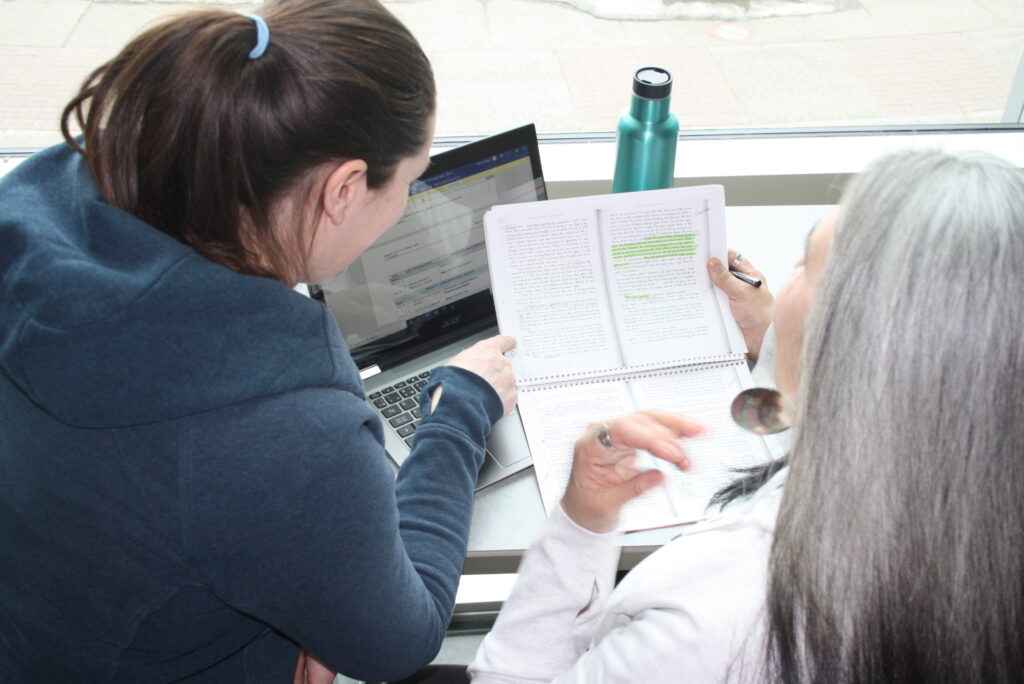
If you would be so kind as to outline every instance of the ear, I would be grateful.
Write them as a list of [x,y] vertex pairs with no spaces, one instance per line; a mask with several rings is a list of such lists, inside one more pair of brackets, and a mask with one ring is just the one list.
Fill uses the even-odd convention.
[[330,170],[324,182],[323,191],[323,213],[334,225],[340,225],[351,210],[366,201],[368,195],[367,176],[367,163],[361,159],[353,159],[344,162]]

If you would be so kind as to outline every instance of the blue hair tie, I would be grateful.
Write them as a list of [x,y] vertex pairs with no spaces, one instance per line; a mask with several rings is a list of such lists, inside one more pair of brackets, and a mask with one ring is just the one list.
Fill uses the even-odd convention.
[[254,14],[245,14],[244,16],[250,19],[256,24],[257,32],[257,41],[255,46],[248,55],[249,59],[258,59],[264,54],[269,42],[269,28],[262,18]]

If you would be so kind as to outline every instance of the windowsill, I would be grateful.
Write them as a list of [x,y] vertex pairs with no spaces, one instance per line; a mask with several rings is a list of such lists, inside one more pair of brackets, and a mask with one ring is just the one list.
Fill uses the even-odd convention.
[[[716,179],[753,177],[846,174],[858,172],[873,159],[885,152],[907,147],[939,147],[950,150],[981,149],[998,154],[1024,169],[1024,124],[977,124],[949,126],[926,125],[910,127],[835,127],[804,129],[743,129],[682,131],[677,148],[675,176],[677,185]],[[608,192],[614,168],[615,137],[613,132],[574,134],[543,134],[539,136],[543,169],[553,197]],[[0,148],[0,176],[37,148]],[[435,139],[434,150],[439,151],[478,138],[461,136]]]
[[[981,124],[951,126],[877,127],[794,129],[751,129],[683,131],[677,147],[675,175],[677,185],[755,177],[818,176],[827,184],[831,175],[857,173],[875,158],[887,152],[909,147],[936,147],[953,151],[972,149],[988,150],[1024,168],[1024,124]],[[551,197],[559,197],[609,192],[615,157],[615,135],[609,132],[583,134],[539,134],[542,165]],[[434,148],[439,150],[476,139],[459,137],[438,139]],[[822,202],[824,198],[808,198],[807,203]]]

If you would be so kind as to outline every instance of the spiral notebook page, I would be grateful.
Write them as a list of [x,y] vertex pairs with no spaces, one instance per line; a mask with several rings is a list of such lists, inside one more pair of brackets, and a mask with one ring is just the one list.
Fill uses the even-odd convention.
[[731,419],[728,408],[733,397],[751,382],[744,362],[729,365],[659,371],[646,377],[615,381],[583,381],[520,393],[519,408],[535,465],[535,471],[545,509],[548,513],[561,497],[568,479],[574,443],[587,423],[645,408],[656,407],[680,412],[695,418],[709,429],[699,438],[685,440],[683,444],[693,464],[689,471],[683,472],[672,467],[668,468],[670,494],[661,488],[653,489],[627,505],[623,511],[619,528],[629,531],[696,521],[702,518],[711,496],[736,476],[735,469],[761,464],[772,456],[763,438],[739,429]]

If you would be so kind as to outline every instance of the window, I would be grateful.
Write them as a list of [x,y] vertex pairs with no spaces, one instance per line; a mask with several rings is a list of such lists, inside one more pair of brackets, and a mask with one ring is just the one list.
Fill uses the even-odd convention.
[[[1024,45],[1024,2],[1010,0],[385,0],[385,4],[412,29],[433,61],[439,85],[438,137],[477,136],[535,121],[541,134],[609,132],[628,105],[633,71],[644,66],[662,66],[674,76],[672,107],[683,130],[926,124],[994,123],[1000,121]],[[190,6],[158,0],[72,2],[0,1],[0,93],[0,147],[40,147],[59,140],[59,112],[90,71],[111,56],[147,23]],[[234,0],[205,1],[244,12],[255,5]]]
[[[682,129],[986,123],[1000,121],[1024,44],[1024,4],[1016,0],[800,0],[693,2],[686,0],[404,0],[387,3],[420,39],[435,65],[440,90],[439,135],[483,134],[533,120],[542,133],[611,131],[628,105],[633,71],[644,66],[661,66],[674,74],[672,106]],[[657,19],[686,15],[703,18]]]

